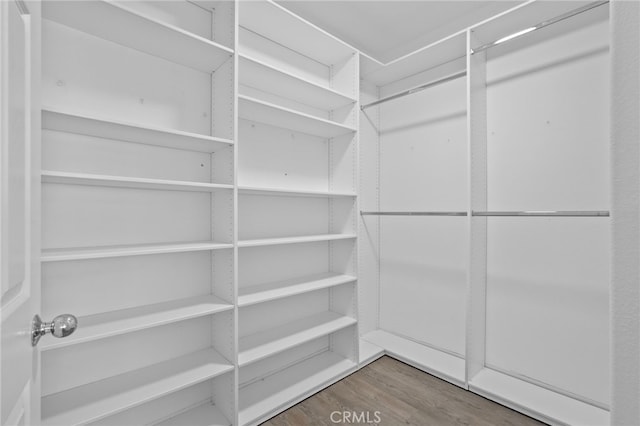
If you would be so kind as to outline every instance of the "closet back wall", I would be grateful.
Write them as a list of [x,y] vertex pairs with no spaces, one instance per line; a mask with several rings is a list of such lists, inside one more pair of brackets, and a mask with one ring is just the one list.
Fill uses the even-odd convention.
[[[380,221],[380,328],[450,353],[463,356],[465,336],[465,304],[467,253],[467,220],[463,217],[408,216],[381,216]],[[466,211],[468,203],[466,107],[466,79],[460,78],[418,93],[380,105],[380,211]]]

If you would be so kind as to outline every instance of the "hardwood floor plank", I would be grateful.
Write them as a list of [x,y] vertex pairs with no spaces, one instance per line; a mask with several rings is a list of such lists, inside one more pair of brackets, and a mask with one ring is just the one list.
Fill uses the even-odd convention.
[[385,356],[264,423],[263,426],[328,426],[372,423],[377,420],[375,412],[379,414],[379,426],[539,426],[544,424],[531,418],[444,381],[387,356]]

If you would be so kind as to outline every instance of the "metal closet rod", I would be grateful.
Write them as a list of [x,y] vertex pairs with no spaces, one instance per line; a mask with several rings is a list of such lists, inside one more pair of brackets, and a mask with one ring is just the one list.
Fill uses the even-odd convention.
[[[473,211],[471,216],[484,217],[610,217],[610,211]],[[387,216],[468,216],[468,212],[462,211],[372,211],[361,211],[360,215]]]
[[609,0],[602,1],[597,1],[578,8],[532,26],[516,32],[489,43],[483,45],[477,48],[471,50],[471,54],[478,53],[500,44],[517,38],[521,36],[567,19],[602,5],[609,3]]
[[461,77],[466,76],[466,71],[460,71],[432,81],[405,91],[383,98],[360,107],[363,111],[368,108],[399,98],[412,94],[416,93],[434,86],[456,79]]

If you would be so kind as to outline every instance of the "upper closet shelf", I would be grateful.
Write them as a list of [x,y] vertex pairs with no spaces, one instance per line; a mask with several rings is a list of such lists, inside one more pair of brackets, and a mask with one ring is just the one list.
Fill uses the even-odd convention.
[[311,135],[324,138],[331,138],[355,132],[357,130],[351,127],[279,106],[250,97],[239,95],[239,116],[240,118]]
[[179,28],[162,22],[134,11],[122,5],[100,0],[93,1],[46,1],[42,3],[42,13],[45,18],[112,42],[180,64],[187,67],[210,73],[214,71],[232,56],[233,52],[231,49]]
[[[541,32],[533,30],[539,26],[553,22],[558,18],[563,22],[563,30],[567,31],[584,25],[584,20],[597,19],[608,16],[608,1],[581,0],[583,1],[555,2],[539,1],[527,2],[497,16],[477,25],[471,29],[472,33],[472,50],[499,44],[504,41],[512,40],[529,33],[537,33],[536,37],[540,37]],[[594,9],[594,13],[579,14],[580,18],[564,19],[574,13]]]
[[273,196],[296,197],[322,197],[326,198],[349,197],[356,197],[357,194],[350,192],[319,191],[307,190],[298,190],[292,189],[257,187],[241,186],[238,188],[240,195],[266,195]]
[[202,382],[233,370],[234,366],[213,349],[207,349],[154,365],[47,396],[42,399],[43,425],[60,425],[71,426],[84,424],[101,419],[185,388]]
[[95,247],[71,248],[49,249],[42,249],[41,262],[83,260],[105,258],[130,256],[202,251],[231,248],[234,246],[229,243],[223,243],[212,241],[207,241],[203,242],[182,243],[164,244],[145,244]]
[[240,25],[249,30],[326,65],[342,63],[355,54],[355,50],[325,31],[308,22],[272,1],[239,1],[239,7]]
[[238,247],[251,247],[262,246],[277,245],[303,243],[317,242],[356,238],[356,234],[320,234],[322,235],[317,235],[293,237],[273,238],[268,238],[238,241]]
[[[361,62],[361,74],[363,79],[378,86],[385,86],[424,72],[430,72],[434,79],[440,76],[466,69],[466,32],[460,32],[426,46],[412,53],[392,61],[385,65],[364,57]],[[435,68],[442,67],[441,71]]]
[[182,181],[167,180],[127,177],[88,174],[51,171],[46,171],[42,170],[42,183],[68,184],[128,188],[152,189],[157,190],[192,191],[197,192],[210,192],[233,189],[232,185]]
[[204,295],[186,299],[177,300],[145,306],[81,317],[79,321],[82,325],[76,332],[64,339],[48,339],[42,342],[41,350],[44,351],[87,342],[159,326],[226,311],[233,309],[232,305],[212,295]]
[[231,140],[170,129],[165,129],[82,115],[63,112],[48,108],[42,110],[42,127],[46,129],[130,142],[186,150],[211,153],[228,147],[233,144]]
[[307,105],[326,110],[332,110],[356,102],[354,98],[341,93],[334,89],[323,86],[267,64],[259,60],[240,54],[239,77],[240,84],[252,87],[265,92],[276,93],[280,96]]

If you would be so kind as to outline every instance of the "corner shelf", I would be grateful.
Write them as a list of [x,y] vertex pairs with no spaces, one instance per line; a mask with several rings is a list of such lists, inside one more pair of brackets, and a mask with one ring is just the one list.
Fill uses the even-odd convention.
[[232,424],[216,406],[210,403],[206,403],[166,420],[156,424],[156,426],[229,426]]
[[383,330],[377,330],[362,336],[362,339],[374,345],[384,349],[386,353],[402,361],[414,366],[435,376],[461,387],[465,387],[465,360],[455,356],[432,348]]
[[299,363],[240,389],[239,425],[254,425],[266,420],[271,416],[295,404],[356,370],[357,364],[350,360],[340,356],[335,353],[327,351]]
[[261,123],[323,138],[330,138],[344,135],[356,132],[356,129],[348,126],[286,108],[243,95],[239,95],[239,118]]
[[159,190],[185,191],[202,192],[211,192],[223,190],[233,190],[233,185],[207,183],[169,180],[127,177],[88,174],[84,173],[74,173],[42,170],[42,183],[68,184],[79,185],[100,186],[124,188],[133,188]]
[[233,50],[209,40],[174,26],[162,22],[134,11],[125,6],[101,0],[84,2],[43,2],[42,9],[43,18],[48,19],[109,41],[194,69],[209,73],[213,72],[233,55]]
[[330,241],[346,239],[356,239],[356,234],[323,234],[321,235],[304,236],[296,237],[274,238],[270,238],[246,240],[242,240],[238,241],[238,247],[251,247],[275,245],[292,244],[315,242]]
[[95,421],[196,384],[213,378],[233,370],[235,367],[213,349],[207,349],[137,370],[47,396],[42,399],[43,425],[57,425],[74,426]]
[[81,260],[105,258],[130,256],[173,253],[214,250],[232,248],[234,244],[209,241],[207,242],[175,243],[171,244],[151,244],[108,246],[100,247],[78,248],[42,249],[41,262]]
[[52,108],[44,108],[42,112],[42,128],[46,129],[110,139],[177,149],[211,153],[227,148],[235,143],[231,140],[176,130],[153,127],[89,116],[60,111]]
[[301,190],[278,188],[259,187],[243,186],[239,186],[238,188],[240,195],[258,195],[281,196],[290,197],[288,196],[305,197],[326,197],[330,198],[345,197],[357,197],[357,194],[352,192],[314,191],[316,190]]
[[239,307],[243,307],[300,294],[331,287],[351,283],[357,280],[355,276],[333,273],[322,273],[293,279],[273,282],[240,288],[237,303]]
[[48,339],[42,341],[41,350],[45,351],[93,341],[109,337],[128,333],[190,319],[226,311],[234,309],[232,305],[212,295],[205,295],[179,300],[87,316],[79,319],[81,326],[71,335],[64,339]]
[[331,110],[355,103],[355,99],[334,89],[320,85],[273,66],[261,61],[239,53],[239,80],[241,84],[255,88],[265,92],[274,93],[291,100],[321,109]]
[[385,355],[384,349],[365,340],[361,338],[359,341],[359,362],[360,368],[372,362]]
[[243,366],[258,361],[315,339],[332,333],[355,324],[357,321],[353,318],[333,312],[329,311],[307,317],[271,330],[254,334],[241,338],[239,344],[238,365]]

